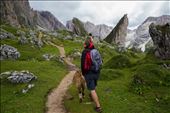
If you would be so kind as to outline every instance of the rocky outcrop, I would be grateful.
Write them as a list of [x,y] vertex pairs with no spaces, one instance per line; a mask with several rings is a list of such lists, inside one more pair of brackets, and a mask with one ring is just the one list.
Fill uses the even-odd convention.
[[12,83],[27,83],[33,80],[37,79],[37,76],[36,76],[32,73],[28,71],[22,70],[24,71],[19,71],[5,72],[0,74],[1,79],[3,77],[1,76],[6,76],[8,80]]
[[[128,33],[126,39],[126,44],[128,48],[128,45],[131,49],[132,47],[138,49],[142,51],[145,51],[145,45],[147,45],[147,43],[150,43],[151,38],[149,34],[149,26],[152,22],[153,23],[157,25],[163,25],[167,23],[170,23],[170,15],[162,15],[164,16],[154,17],[148,17],[142,24],[137,27],[137,29],[133,30],[133,32]],[[128,37],[130,36],[131,38]]]
[[91,35],[98,39],[102,39],[100,40],[104,39],[111,31],[112,29],[113,28],[104,24],[102,24],[96,25],[88,21],[87,22],[83,22],[76,18],[71,19],[73,20],[67,21],[67,22],[66,26],[68,30],[69,30],[77,34],[78,35],[82,34],[80,32],[80,31],[84,31],[82,33],[86,32],[85,33],[85,34],[89,33],[93,34]]
[[149,27],[149,32],[154,44],[155,48],[155,56],[161,58],[161,59],[165,59],[169,60],[170,58],[170,24],[168,23],[164,25],[160,26],[161,25],[155,25],[153,22]]
[[36,11],[31,8],[29,4],[29,1],[27,0],[13,1],[3,0],[0,5],[1,7],[0,13],[2,22],[5,22],[10,24],[11,25],[20,27],[22,26],[31,27],[35,27],[39,26],[45,29],[52,30],[61,29],[65,29],[64,25],[55,18],[50,12],[46,11]]
[[64,29],[65,29],[65,27],[61,22],[60,23],[58,19],[54,17],[55,16],[50,13],[51,12],[45,11],[34,11],[33,15],[34,21],[34,22],[36,25],[41,27],[42,28],[49,30]]
[[72,20],[68,21],[67,22],[66,26],[68,30],[69,30],[78,35],[83,36],[87,35],[87,32],[84,27],[84,23],[82,22],[77,18],[73,18]]
[[107,35],[112,31],[112,27],[105,25],[106,24],[94,25],[94,24],[90,22],[85,22],[87,23],[84,23],[85,30],[89,33],[91,33],[93,36],[98,38],[99,39],[104,40],[102,39],[106,38]]
[[1,52],[0,56],[0,60],[9,59],[18,59],[20,56],[20,52],[17,52],[19,51],[15,48],[11,46],[7,45],[3,44],[5,45],[1,45],[0,50],[0,54]]
[[2,29],[0,29],[0,40],[7,39],[15,39],[16,38],[13,34],[6,31]]
[[115,44],[124,46],[125,44],[125,38],[127,34],[128,19],[127,14],[125,14],[120,20],[117,25],[116,25],[112,31],[104,40],[109,43],[115,43]]

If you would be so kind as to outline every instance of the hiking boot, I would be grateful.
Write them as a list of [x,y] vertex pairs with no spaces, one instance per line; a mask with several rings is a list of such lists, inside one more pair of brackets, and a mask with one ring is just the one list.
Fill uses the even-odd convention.
[[95,107],[95,111],[99,113],[102,113],[102,108],[100,107]]

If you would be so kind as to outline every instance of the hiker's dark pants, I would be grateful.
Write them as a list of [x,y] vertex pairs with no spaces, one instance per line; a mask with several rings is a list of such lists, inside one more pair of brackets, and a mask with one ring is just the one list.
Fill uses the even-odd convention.
[[88,72],[88,73],[84,75],[86,82],[88,90],[95,90],[95,88],[97,85],[97,81],[99,77],[100,72],[90,72],[92,71]]

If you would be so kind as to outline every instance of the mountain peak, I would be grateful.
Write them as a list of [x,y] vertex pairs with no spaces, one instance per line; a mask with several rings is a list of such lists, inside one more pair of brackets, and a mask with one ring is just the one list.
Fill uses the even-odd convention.
[[125,41],[125,38],[127,33],[128,19],[127,14],[123,14],[125,15],[120,19],[118,23],[114,28],[112,31],[104,40],[109,43],[115,43],[120,45],[124,45]]

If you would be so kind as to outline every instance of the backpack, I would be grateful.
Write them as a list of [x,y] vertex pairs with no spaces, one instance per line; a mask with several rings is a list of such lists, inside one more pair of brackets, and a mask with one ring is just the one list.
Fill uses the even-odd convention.
[[90,70],[92,63],[92,61],[90,51],[86,51],[85,60],[84,65],[84,69],[86,72]]
[[100,54],[97,49],[92,49],[90,52],[90,54],[92,62],[91,70],[95,72],[99,72],[102,66],[102,59]]
[[91,49],[93,50],[87,49],[82,52],[81,61],[81,67],[82,73],[83,75],[87,73],[88,71],[99,72],[102,66],[102,61],[100,53],[96,50],[98,49]]

